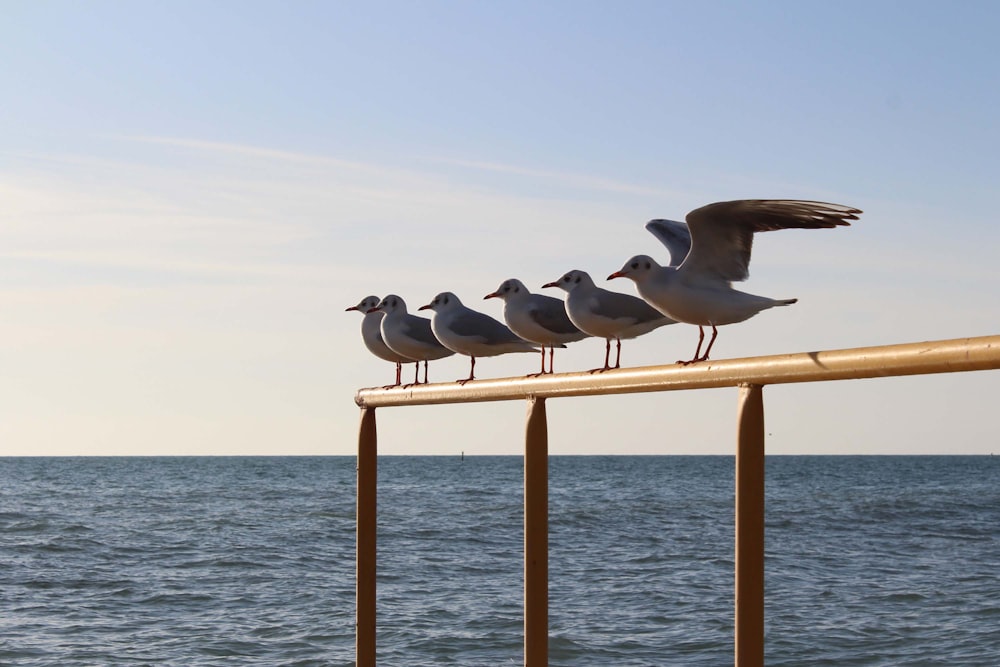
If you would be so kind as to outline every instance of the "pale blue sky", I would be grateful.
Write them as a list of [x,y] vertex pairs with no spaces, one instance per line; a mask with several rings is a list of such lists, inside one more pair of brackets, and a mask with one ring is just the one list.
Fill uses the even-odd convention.
[[[8,454],[353,453],[357,427],[356,388],[390,381],[393,367],[366,354],[359,337],[360,317],[343,309],[369,294],[399,293],[414,308],[451,289],[472,306],[499,317],[501,304],[481,300],[505,278],[518,277],[534,289],[574,267],[604,277],[635,253],[665,254],[641,225],[653,216],[677,218],[710,201],[751,197],[816,198],[863,208],[862,221],[847,229],[767,234],[757,238],[747,291],[800,302],[721,330],[716,358],[995,334],[1000,313],[995,196],[1000,174],[999,4],[991,2],[556,3],[480,2],[0,2],[0,448]],[[768,388],[765,393],[771,453],[1000,452],[993,413],[1000,375],[978,374]],[[550,401],[551,447],[554,453],[729,453],[734,439],[735,390]],[[389,453],[519,453],[524,405],[508,404],[380,410],[381,450]],[[623,345],[625,365],[663,364],[691,354],[697,330],[677,324]],[[587,370],[602,361],[603,343],[588,339],[557,354],[557,370]],[[484,359],[476,369],[485,378],[535,371],[533,354]],[[468,361],[452,358],[431,364],[432,381],[462,377]]]

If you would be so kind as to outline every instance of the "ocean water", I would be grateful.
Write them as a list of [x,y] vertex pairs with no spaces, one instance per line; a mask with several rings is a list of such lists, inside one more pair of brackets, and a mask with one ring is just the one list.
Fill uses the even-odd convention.
[[[352,665],[354,654],[354,458],[0,458],[0,665]],[[766,658],[769,666],[1000,665],[1000,457],[768,457],[767,464]],[[729,457],[552,457],[550,461],[550,664],[568,666],[719,666],[733,663],[733,459]],[[522,467],[518,457],[384,457],[379,460],[378,664],[382,666],[522,664]]]

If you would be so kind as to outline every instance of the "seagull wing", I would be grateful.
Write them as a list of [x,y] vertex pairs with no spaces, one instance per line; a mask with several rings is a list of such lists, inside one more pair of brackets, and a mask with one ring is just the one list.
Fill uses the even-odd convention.
[[590,302],[594,314],[613,320],[630,319],[635,323],[644,322],[662,318],[665,316],[640,298],[625,294],[604,290],[595,290]]
[[579,329],[573,324],[566,313],[564,302],[556,298],[535,294],[528,314],[535,323],[547,330],[559,334],[570,334],[579,333]]
[[455,314],[448,327],[457,335],[475,339],[479,342],[487,344],[496,344],[521,341],[523,340],[512,333],[508,327],[488,315],[470,309],[465,308],[460,312]]
[[681,264],[689,253],[691,246],[691,233],[686,223],[663,219],[654,219],[645,224],[645,228],[657,238],[668,250],[670,254],[670,261],[669,266],[677,266]]
[[430,320],[413,315],[408,314],[403,323],[402,331],[407,336],[424,344],[441,348],[441,344],[434,335],[431,326]]
[[794,228],[815,229],[849,225],[851,220],[857,220],[861,210],[841,205],[811,201],[785,200],[737,200],[710,204],[690,212],[686,217],[692,240],[691,250],[679,269],[687,281],[700,282],[704,281],[717,282],[741,281],[747,279],[754,232]]

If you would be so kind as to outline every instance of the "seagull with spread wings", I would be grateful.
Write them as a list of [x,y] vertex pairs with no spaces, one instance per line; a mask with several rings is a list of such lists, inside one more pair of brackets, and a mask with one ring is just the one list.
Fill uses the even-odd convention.
[[[699,326],[699,342],[693,359],[679,362],[685,364],[707,360],[718,333],[717,326],[741,322],[768,308],[793,304],[797,299],[775,299],[751,294],[734,289],[731,282],[747,280],[754,233],[792,228],[817,229],[849,225],[863,211],[848,206],[812,201],[786,200],[737,200],[710,204],[690,212],[686,217],[686,224],[667,220],[652,220],[645,226],[666,245],[671,255],[670,265],[662,266],[646,254],[634,256],[607,279],[624,277],[634,281],[641,296],[661,312],[676,320]],[[712,327],[712,336],[703,355],[701,349],[707,325]]]

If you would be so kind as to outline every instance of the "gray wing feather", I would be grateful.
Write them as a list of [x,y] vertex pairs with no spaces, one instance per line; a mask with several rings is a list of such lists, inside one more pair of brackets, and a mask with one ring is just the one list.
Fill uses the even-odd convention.
[[564,302],[558,299],[542,295],[533,295],[535,298],[529,313],[532,320],[549,331],[561,334],[569,334],[578,333],[579,329],[573,324],[566,313]]
[[692,250],[684,263],[683,269],[726,281],[741,281],[747,279],[754,233],[792,228],[816,229],[850,225],[849,221],[858,219],[859,209],[831,203],[790,200],[736,200],[710,204],[691,211],[686,218],[692,237]]
[[431,326],[430,320],[416,316],[410,315],[405,319],[403,332],[412,338],[422,343],[430,345],[441,346],[440,342],[434,335]]
[[457,314],[450,324],[451,330],[458,335],[471,338],[475,337],[479,338],[480,342],[492,344],[521,341],[522,339],[511,332],[508,327],[491,317],[473,310],[469,309]]
[[669,266],[679,266],[689,253],[691,246],[691,233],[686,223],[663,219],[654,219],[645,224],[645,228],[651,233],[668,249],[670,256]]
[[630,318],[634,319],[636,323],[650,321],[664,318],[665,316],[640,298],[629,295],[604,290],[600,290],[595,296],[595,305],[594,310],[595,314],[611,319]]

